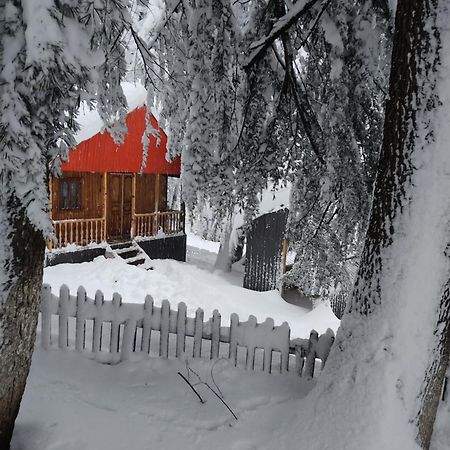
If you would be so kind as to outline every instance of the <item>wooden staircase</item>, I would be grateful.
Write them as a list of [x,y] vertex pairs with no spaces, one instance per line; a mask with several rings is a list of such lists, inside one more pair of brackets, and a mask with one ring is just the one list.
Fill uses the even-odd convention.
[[119,257],[125,260],[128,264],[136,266],[144,264],[146,260],[146,255],[138,245],[131,241],[117,243],[111,244],[110,243],[110,247],[114,254],[114,255]]

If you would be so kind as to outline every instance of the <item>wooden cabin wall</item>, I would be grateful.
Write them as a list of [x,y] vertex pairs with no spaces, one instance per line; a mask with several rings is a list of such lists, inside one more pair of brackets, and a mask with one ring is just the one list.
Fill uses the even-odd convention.
[[159,209],[161,211],[166,211],[167,209],[167,182],[168,176],[166,175],[160,175],[160,187],[159,192],[160,190]]
[[[104,189],[103,174],[99,173],[81,172],[64,172],[62,178],[53,177],[51,182],[52,184],[52,220],[77,219],[99,218],[103,217]],[[79,209],[61,209],[60,198],[60,182],[66,178],[80,179],[81,185],[81,190],[80,197],[81,203]]]
[[[155,211],[155,198],[157,190],[156,187],[157,176],[153,174],[136,175],[136,204],[135,209],[137,214],[151,213]],[[159,194],[158,211],[165,211],[167,206],[167,175],[159,175]]]

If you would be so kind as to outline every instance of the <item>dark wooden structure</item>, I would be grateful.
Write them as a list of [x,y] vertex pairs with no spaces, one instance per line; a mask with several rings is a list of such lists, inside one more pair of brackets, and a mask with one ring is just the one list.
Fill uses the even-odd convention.
[[263,215],[253,220],[251,227],[247,234],[246,260],[243,287],[257,291],[266,291],[275,289],[277,286],[277,281],[282,269],[282,258],[283,242],[288,214],[288,209],[284,209]]
[[73,244],[83,246],[93,243],[126,241],[136,237],[152,237],[162,231],[168,237],[184,232],[184,217],[180,210],[168,210],[167,205],[168,176],[180,176],[180,160],[166,161],[166,140],[163,130],[159,129],[155,119],[151,116],[152,125],[160,132],[159,141],[151,135],[147,161],[143,162],[142,139],[146,126],[146,108],[140,107],[129,113],[126,120],[128,132],[123,143],[119,145],[115,144],[108,132],[100,133],[78,144],[76,148],[70,151],[69,161],[62,163],[62,177],[53,177],[50,183],[51,215],[54,225],[58,248]]

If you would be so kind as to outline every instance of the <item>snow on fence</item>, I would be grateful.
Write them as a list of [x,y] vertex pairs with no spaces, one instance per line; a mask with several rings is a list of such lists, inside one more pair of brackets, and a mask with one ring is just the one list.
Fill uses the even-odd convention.
[[[117,362],[130,359],[132,353],[137,352],[150,353],[150,347],[154,348],[156,342],[159,357],[168,358],[171,352],[176,358],[190,356],[197,358],[207,354],[212,359],[226,356],[236,365],[242,360],[247,369],[254,370],[257,351],[262,352],[262,369],[269,373],[276,367],[281,373],[289,370],[290,354],[294,354],[296,370],[299,375],[313,377],[316,360],[321,359],[321,367],[325,362],[334,339],[332,330],[319,337],[314,330],[309,339],[297,339],[290,342],[290,330],[286,321],[280,326],[275,326],[271,318],[259,324],[252,315],[247,322],[241,322],[236,314],[231,315],[230,326],[221,326],[221,316],[216,309],[211,318],[205,321],[203,309],[198,308],[194,318],[187,316],[187,309],[185,303],[179,303],[177,310],[172,309],[168,300],[163,300],[161,306],[155,306],[152,297],[148,295],[144,304],[123,303],[120,295],[115,293],[111,301],[105,301],[102,291],[97,291],[94,299],[88,298],[84,288],[80,287],[75,295],[71,295],[68,287],[64,285],[60,288],[59,297],[53,294],[49,285],[44,285],[41,298],[41,342],[44,349],[49,349],[52,344],[52,336],[57,336],[57,346],[62,349],[67,349],[72,345],[71,338],[73,334],[68,327],[74,327],[74,348],[79,351],[90,353],[98,359],[110,362]],[[241,349],[245,349],[245,358],[239,358],[242,354]],[[174,340],[170,346],[171,335]],[[186,345],[189,338],[191,346]]]

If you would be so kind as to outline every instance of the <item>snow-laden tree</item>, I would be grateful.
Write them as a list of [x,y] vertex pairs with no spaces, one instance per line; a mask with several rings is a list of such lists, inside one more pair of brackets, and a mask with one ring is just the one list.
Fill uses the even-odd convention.
[[306,124],[301,124],[294,139],[296,143],[291,178],[293,183],[289,229],[289,239],[297,254],[293,268],[287,275],[287,281],[299,286],[305,294],[323,294],[337,287],[348,289],[353,281],[352,274],[360,256],[366,228],[376,164],[381,144],[381,136],[390,49],[390,11],[386,2],[365,2],[340,1],[327,3],[316,26],[308,29],[309,18],[304,18],[292,33],[293,46],[298,45],[299,52],[294,71],[295,80],[302,95],[301,100],[317,119],[319,130],[314,137],[321,144],[321,154],[314,150],[311,140],[305,138],[308,134]]
[[115,137],[120,138],[124,130],[120,123],[112,127],[112,123],[124,113],[125,100],[119,84],[125,69],[123,58],[122,34],[129,21],[126,0],[64,1],[2,0],[0,4],[0,223],[2,240],[0,251],[0,449],[8,448],[30,366],[35,337],[43,270],[45,238],[52,238],[52,226],[47,213],[48,199],[48,175],[51,169],[57,171],[60,158],[66,158],[70,147],[74,145],[73,133],[77,128],[75,116],[82,100],[91,103],[96,101],[101,116]]
[[269,183],[293,182],[293,195],[291,205],[290,238],[297,253],[297,260],[289,279],[307,293],[325,291],[337,284],[348,286],[351,282],[347,261],[358,261],[361,251],[379,149],[390,44],[390,12],[387,1],[292,2],[259,0],[233,3],[229,0],[184,2],[167,0],[159,25],[149,34],[146,54],[147,80],[160,104],[172,154],[183,154],[183,193],[189,211],[197,216],[212,210],[213,220],[206,220],[210,237],[227,228],[223,219],[240,207],[248,223],[258,213],[259,195]]
[[450,350],[450,269],[449,251],[450,209],[450,127],[450,6],[447,0],[399,0],[396,12],[392,62],[381,155],[379,160],[372,208],[360,266],[348,311],[344,317],[326,367],[316,387],[305,401],[305,406],[298,418],[298,434],[311,450],[328,448],[409,450],[429,448],[445,374],[448,369]]

